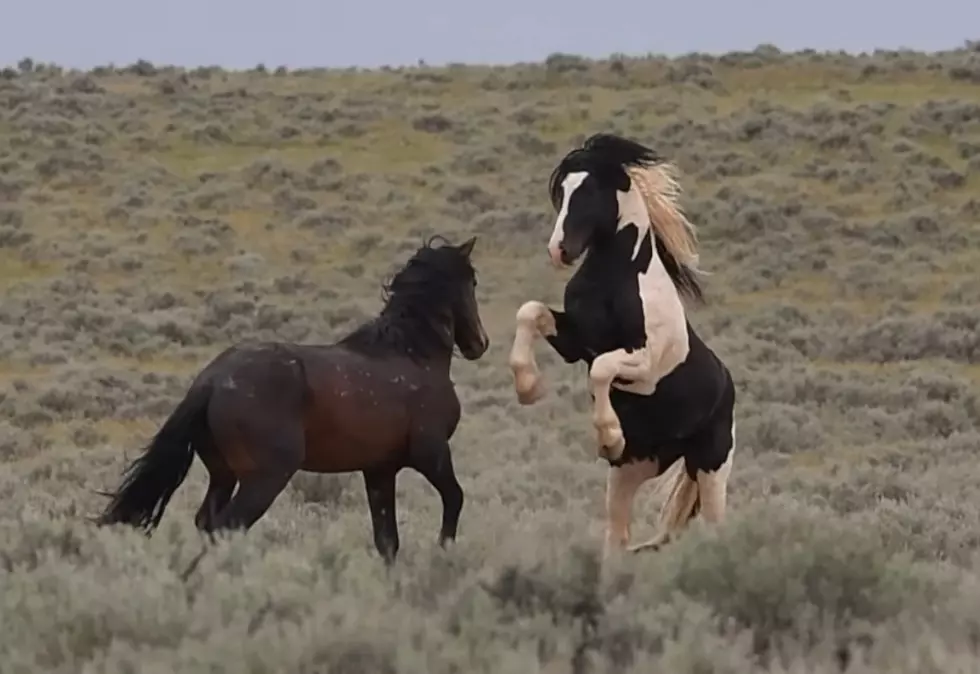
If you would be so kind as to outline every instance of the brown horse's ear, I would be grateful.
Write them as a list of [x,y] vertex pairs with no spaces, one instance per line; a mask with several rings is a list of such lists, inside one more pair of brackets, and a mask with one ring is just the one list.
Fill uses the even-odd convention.
[[462,244],[459,246],[460,251],[464,253],[468,258],[470,256],[473,250],[477,237],[473,236]]

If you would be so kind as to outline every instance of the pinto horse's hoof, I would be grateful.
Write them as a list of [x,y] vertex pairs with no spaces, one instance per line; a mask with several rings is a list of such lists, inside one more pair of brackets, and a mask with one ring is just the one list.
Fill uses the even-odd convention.
[[543,380],[540,376],[535,376],[529,385],[527,379],[519,380],[517,386],[515,387],[518,400],[522,405],[529,405],[535,403],[545,396],[546,390]]
[[664,534],[663,533],[655,536],[650,540],[627,547],[627,552],[631,553],[648,552],[654,552],[659,550],[668,543],[670,538],[668,534]]
[[600,457],[610,460],[616,460],[620,458],[625,450],[625,439],[621,428],[617,427],[605,427],[598,430],[598,443],[600,448],[599,453]]
[[634,545],[627,548],[627,552],[632,554],[652,552],[656,552],[660,550],[663,544],[651,541]]

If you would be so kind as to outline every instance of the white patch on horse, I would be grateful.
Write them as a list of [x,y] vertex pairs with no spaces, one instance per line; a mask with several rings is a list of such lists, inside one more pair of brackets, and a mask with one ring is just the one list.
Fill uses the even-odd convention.
[[731,446],[723,464],[716,471],[698,471],[697,479],[700,495],[702,516],[706,521],[716,523],[724,520],[727,503],[727,483],[731,472],[736,444],[736,424],[733,418],[731,432]]
[[637,229],[638,233],[631,259],[635,260],[638,255],[645,237],[651,233],[650,217],[642,195],[632,184],[630,189],[626,192],[616,191],[619,213],[619,218],[616,231],[620,231],[626,227],[632,225]]
[[[689,350],[685,311],[678,291],[654,247],[648,268],[638,274],[637,280],[646,338],[645,346],[630,353],[623,348],[601,354],[594,360],[590,372],[590,378],[595,399],[593,419],[598,435],[600,455],[612,460],[619,459],[625,447],[621,426],[609,399],[609,388],[614,385],[621,390],[644,395],[652,395],[659,381],[686,360]],[[634,184],[627,193],[618,193],[620,211],[619,230],[631,225],[637,228],[637,241],[634,251],[634,259],[644,238],[653,237],[649,214],[642,195]],[[612,382],[618,378],[628,379],[628,383]]]
[[548,250],[552,260],[556,264],[561,265],[560,251],[559,247],[564,238],[564,221],[567,216],[571,197],[574,192],[588,176],[588,172],[572,172],[567,175],[562,182],[563,198],[562,205],[557,216],[553,232],[548,244]]

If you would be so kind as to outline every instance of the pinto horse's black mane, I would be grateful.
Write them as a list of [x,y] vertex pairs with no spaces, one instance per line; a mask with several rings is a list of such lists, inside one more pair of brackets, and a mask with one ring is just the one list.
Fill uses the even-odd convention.
[[626,167],[635,166],[647,166],[663,162],[663,157],[653,150],[637,142],[610,133],[597,133],[587,138],[580,147],[569,151],[556,166],[549,179],[549,194],[553,205],[556,210],[560,209],[562,197],[562,182],[569,173],[584,171],[592,173],[617,172],[623,173]]
[[[663,163],[665,158],[651,148],[626,138],[611,133],[596,133],[585,140],[581,147],[573,149],[566,154],[551,173],[548,186],[550,199],[555,210],[560,210],[563,194],[562,183],[568,174],[580,171],[602,176],[609,180],[611,176],[626,176],[626,168],[652,166]],[[679,292],[698,303],[704,302],[703,289],[695,272],[677,260],[657,236],[653,236],[657,254]]]
[[[460,283],[472,278],[475,272],[467,255],[440,236],[436,235],[427,240],[398,272],[387,282],[382,285],[383,308],[378,316],[363,324],[338,342],[346,347],[373,357],[379,357],[396,353],[407,355],[416,360],[424,360],[453,350],[452,319],[450,305]],[[434,246],[437,241],[444,245]]]

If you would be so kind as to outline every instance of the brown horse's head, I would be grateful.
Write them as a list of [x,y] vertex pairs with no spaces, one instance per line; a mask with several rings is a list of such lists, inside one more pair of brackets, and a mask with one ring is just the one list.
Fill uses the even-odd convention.
[[449,246],[460,255],[461,260],[465,261],[465,267],[460,265],[460,280],[457,293],[452,305],[455,343],[464,357],[469,360],[477,360],[489,349],[489,339],[483,326],[475,293],[477,283],[476,274],[470,259],[476,240],[475,236],[456,247]]
[[363,325],[342,340],[345,345],[376,355],[398,353],[419,361],[451,357],[456,346],[467,360],[479,359],[489,348],[489,340],[483,327],[475,295],[476,273],[470,258],[476,236],[455,247],[443,237],[435,236],[424,243],[383,288],[384,308],[377,318]]

